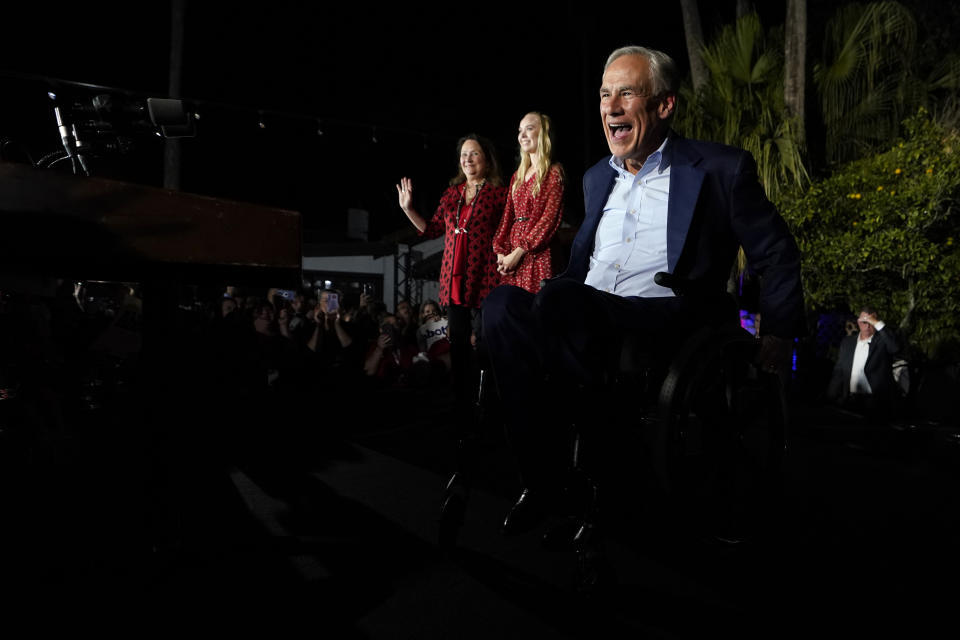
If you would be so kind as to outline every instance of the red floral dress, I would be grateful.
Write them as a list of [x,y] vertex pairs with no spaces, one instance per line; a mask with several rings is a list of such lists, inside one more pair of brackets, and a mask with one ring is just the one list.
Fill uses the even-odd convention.
[[[506,188],[502,186],[496,187],[486,182],[473,203],[472,211],[467,219],[463,219],[470,203],[465,202],[461,211],[461,226],[466,227],[466,273],[463,281],[462,300],[463,307],[479,308],[483,300],[492,288],[499,284],[496,266],[496,256],[491,249],[492,239],[504,209]],[[436,212],[428,222],[422,235],[429,238],[445,235],[444,250],[440,277],[439,302],[447,307],[451,302],[451,281],[453,275],[456,219],[459,199],[466,184],[450,186],[442,196]]]
[[517,246],[527,251],[514,272],[502,275],[502,283],[521,287],[533,293],[539,292],[541,281],[554,276],[550,244],[560,224],[562,217],[563,179],[559,165],[554,164],[545,177],[538,194],[532,194],[535,178],[527,179],[514,193],[513,184],[518,178],[516,172],[511,179],[505,210],[493,242],[494,253],[509,254]]

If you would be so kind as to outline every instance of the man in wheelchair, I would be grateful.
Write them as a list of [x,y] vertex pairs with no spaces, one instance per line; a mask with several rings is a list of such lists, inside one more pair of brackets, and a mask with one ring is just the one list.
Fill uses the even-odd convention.
[[672,58],[661,52],[637,46],[614,50],[607,60],[600,89],[600,116],[611,155],[590,168],[584,176],[585,219],[573,243],[568,269],[534,294],[513,286],[497,287],[483,305],[484,333],[508,434],[521,474],[524,490],[502,524],[506,535],[530,530],[542,520],[569,458],[564,448],[568,431],[555,415],[572,414],[578,403],[586,403],[587,423],[580,427],[600,431],[637,410],[639,392],[593,393],[607,380],[612,362],[617,362],[625,336],[655,350],[706,325],[718,325],[728,320],[730,309],[726,286],[739,246],[744,250],[752,273],[761,278],[762,333],[755,363],[768,372],[788,365],[794,337],[803,333],[803,307],[798,249],[786,225],[764,194],[751,154],[733,147],[685,139],[669,129],[677,104],[677,70]]

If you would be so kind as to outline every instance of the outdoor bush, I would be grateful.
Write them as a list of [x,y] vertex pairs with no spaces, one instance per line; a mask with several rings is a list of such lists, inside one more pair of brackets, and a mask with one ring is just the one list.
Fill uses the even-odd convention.
[[905,137],[888,151],[840,166],[830,177],[814,181],[807,190],[783,194],[779,200],[780,210],[792,228],[803,255],[803,277],[808,308],[814,311],[846,309],[854,311],[866,303],[877,307],[886,321],[898,325],[903,336],[929,356],[935,356],[942,345],[956,342],[960,325],[960,201],[960,135],[957,130],[944,128],[922,110],[904,122]]

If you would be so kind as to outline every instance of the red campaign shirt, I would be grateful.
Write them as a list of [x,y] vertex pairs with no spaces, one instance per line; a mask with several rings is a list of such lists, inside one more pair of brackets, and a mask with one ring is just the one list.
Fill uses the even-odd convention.
[[538,193],[533,195],[534,178],[528,179],[513,193],[513,185],[517,177],[515,173],[511,180],[503,216],[493,241],[493,252],[507,255],[519,246],[527,252],[514,272],[502,275],[502,283],[521,287],[533,293],[539,292],[541,281],[554,276],[550,244],[561,222],[564,184],[559,165],[554,164],[547,173]]
[[[497,187],[488,183],[483,186],[473,205],[473,211],[466,217],[469,203],[465,202],[461,212],[461,222],[465,219],[466,241],[465,271],[461,304],[473,308],[479,308],[483,300],[492,288],[500,283],[496,269],[496,255],[491,249],[493,236],[502,215],[506,194],[506,186]],[[436,212],[428,222],[422,235],[429,238],[445,235],[444,250],[439,285],[439,302],[448,307],[451,303],[451,284],[454,268],[455,229],[458,203],[464,184],[450,186],[442,196]]]

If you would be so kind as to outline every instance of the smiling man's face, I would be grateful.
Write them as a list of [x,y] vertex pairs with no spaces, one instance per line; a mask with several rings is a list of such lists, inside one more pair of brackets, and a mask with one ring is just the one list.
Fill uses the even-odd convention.
[[659,147],[667,135],[669,119],[675,107],[675,96],[671,94],[652,95],[649,64],[646,58],[640,55],[624,55],[614,60],[604,72],[600,95],[600,109],[604,130],[611,153],[624,161],[626,168],[632,173],[637,173],[647,157]]

